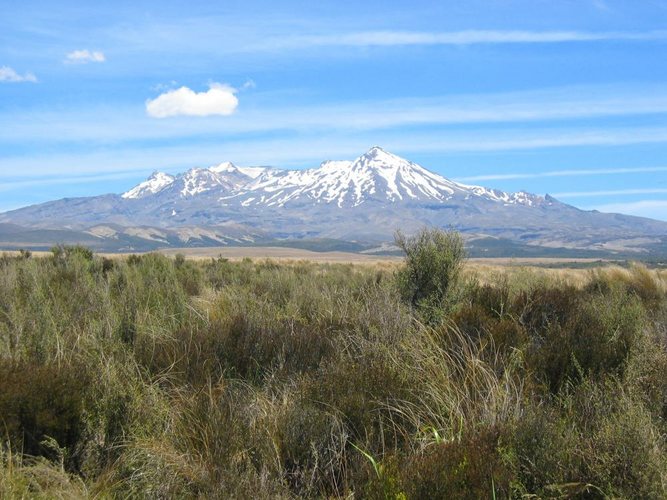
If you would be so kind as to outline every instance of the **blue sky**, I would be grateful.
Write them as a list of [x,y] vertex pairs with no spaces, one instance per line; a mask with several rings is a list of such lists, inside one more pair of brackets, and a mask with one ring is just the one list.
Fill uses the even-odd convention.
[[629,213],[667,220],[667,0],[608,0],[326,1],[126,2],[0,1],[0,211],[57,198],[125,191],[157,169],[173,173],[230,160],[238,164],[302,168],[317,166],[324,159],[352,159],[376,144],[452,179],[513,191],[545,192],[581,208]]

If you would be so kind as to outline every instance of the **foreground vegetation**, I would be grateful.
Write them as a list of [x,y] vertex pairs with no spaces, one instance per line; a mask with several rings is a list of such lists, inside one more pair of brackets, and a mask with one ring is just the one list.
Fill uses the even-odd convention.
[[309,497],[402,498],[612,497],[661,498],[667,496],[667,276],[640,266],[582,271],[577,276],[520,269],[494,274],[462,268],[460,240],[455,235],[425,231],[416,238],[397,238],[408,256],[402,268],[215,260],[197,262],[151,254],[108,261],[82,248],[56,248],[51,257],[4,256],[0,265],[0,497],[137,497],[276,498]]

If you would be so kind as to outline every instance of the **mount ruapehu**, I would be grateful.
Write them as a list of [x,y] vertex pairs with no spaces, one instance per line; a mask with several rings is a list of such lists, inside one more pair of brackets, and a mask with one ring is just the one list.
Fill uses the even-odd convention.
[[643,255],[664,254],[667,247],[667,222],[624,215],[581,210],[550,197],[521,192],[513,193],[456,183],[376,146],[353,161],[325,161],[319,167],[305,170],[288,170],[269,167],[241,167],[228,162],[208,168],[194,168],[176,176],[158,172],[125,193],[66,199],[39,204],[0,214],[0,246],[7,248],[42,248],[58,243],[81,243],[99,250],[118,251],[140,251],[166,247],[241,245],[277,245],[368,251],[387,250],[397,228],[407,233],[424,226],[455,228],[463,233],[473,254],[492,255]]

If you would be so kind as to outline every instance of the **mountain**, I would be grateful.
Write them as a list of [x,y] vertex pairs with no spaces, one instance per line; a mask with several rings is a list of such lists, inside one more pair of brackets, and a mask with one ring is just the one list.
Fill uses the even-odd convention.
[[[32,230],[74,232],[86,240],[100,241],[98,247],[128,250],[173,246],[248,244],[288,239],[294,242],[309,240],[354,242],[364,248],[377,246],[392,240],[395,229],[409,232],[425,225],[457,229],[463,232],[472,247],[497,251],[499,247],[557,252],[565,249],[601,253],[658,253],[667,249],[667,223],[644,218],[580,210],[548,196],[540,196],[524,192],[512,193],[454,182],[376,146],[353,161],[325,161],[319,167],[305,170],[288,170],[269,167],[239,167],[228,161],[209,168],[193,168],[176,176],[156,171],[146,180],[124,193],[53,201],[0,214],[0,222],[12,228],[21,227]],[[0,243],[7,241],[0,228]]]
[[501,200],[508,203],[534,203],[540,198],[524,194],[511,195],[475,186],[468,186],[454,182],[431,172],[414,163],[387,152],[376,146],[354,161],[325,161],[317,169],[289,171],[267,171],[248,187],[247,192],[235,194],[247,205],[262,205],[283,207],[289,203],[313,201],[317,203],[334,204],[340,208],[356,207],[366,202],[394,203],[407,202],[445,202],[456,195],[473,195],[496,201]]

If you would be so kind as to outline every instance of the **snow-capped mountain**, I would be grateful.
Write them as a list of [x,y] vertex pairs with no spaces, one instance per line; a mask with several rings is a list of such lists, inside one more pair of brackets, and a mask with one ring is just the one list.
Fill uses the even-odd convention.
[[[227,161],[207,168],[193,168],[179,175],[155,172],[146,180],[122,194],[60,200],[0,214],[0,222],[43,229],[83,230],[96,237],[144,237],[156,245],[181,239],[154,236],[173,233],[195,235],[186,244],[225,244],[229,241],[251,241],[275,238],[330,238],[348,241],[381,242],[391,240],[395,230],[411,231],[425,225],[456,228],[473,238],[494,238],[515,244],[548,247],[608,250],[636,250],[667,244],[667,223],[642,218],[580,210],[550,197],[521,192],[509,193],[484,187],[457,183],[375,146],[354,160],[324,161],[319,167],[303,170],[288,170],[266,167],[241,167]],[[115,236],[91,228],[107,227],[128,228],[115,230]]]
[[221,193],[220,202],[227,205],[235,201],[244,206],[268,206],[283,207],[287,204],[315,202],[335,205],[339,207],[355,207],[367,202],[393,203],[398,202],[443,202],[455,196],[476,197],[505,203],[530,205],[544,201],[544,198],[526,193],[507,193],[478,186],[469,186],[451,181],[416,164],[375,146],[353,161],[325,161],[317,168],[302,170],[285,170],[262,167],[238,167],[229,161],[206,169],[194,168],[176,177],[156,171],[146,180],[122,195],[126,199],[136,199],[160,193],[169,187],[169,192],[178,192],[182,197],[195,196],[214,189]]
[[355,207],[370,201],[388,202],[409,201],[444,201],[456,192],[470,192],[468,187],[455,183],[429,171],[418,165],[387,152],[376,146],[354,161],[325,161],[318,168],[306,170],[280,171],[275,170],[266,172],[247,187],[247,191],[240,194],[246,205],[264,205],[282,207],[289,203],[308,201],[319,203],[335,204],[339,207]]
[[232,162],[226,162],[207,168],[193,168],[182,174],[175,177],[166,173],[154,172],[148,179],[121,195],[124,199],[137,199],[164,192],[182,197],[192,197],[214,189],[234,191],[247,184],[267,169],[260,167],[251,167],[247,168],[237,167]]

